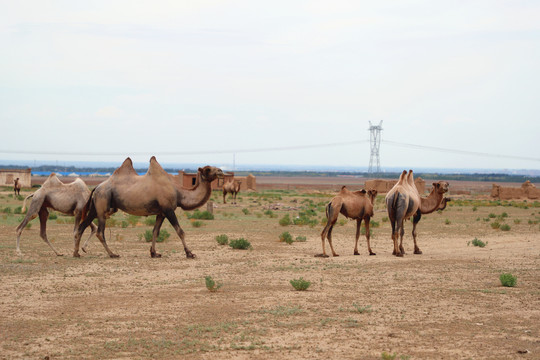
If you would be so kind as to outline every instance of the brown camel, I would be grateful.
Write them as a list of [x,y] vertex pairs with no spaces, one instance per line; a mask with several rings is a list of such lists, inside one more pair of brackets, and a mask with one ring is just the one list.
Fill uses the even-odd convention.
[[367,246],[370,255],[376,255],[372,250],[370,246],[370,218],[374,215],[373,206],[377,194],[377,190],[363,190],[351,192],[344,185],[341,190],[331,201],[326,207],[327,223],[321,234],[323,254],[314,255],[317,257],[328,257],[325,250],[325,240],[327,237],[333,256],[339,256],[334,250],[332,243],[332,231],[335,224],[340,213],[349,218],[356,219],[357,225],[355,242],[354,255],[359,255],[358,246],[358,240],[360,235],[361,223],[364,221],[366,233]]
[[[55,173],[51,173],[40,189],[24,199],[22,211],[24,213],[26,206],[26,202],[29,198],[33,197],[30,207],[24,219],[16,229],[17,233],[17,254],[22,255],[19,245],[21,235],[25,227],[28,223],[39,215],[40,223],[40,236],[51,248],[58,256],[62,255],[53,246],[48,240],[46,232],[46,224],[49,213],[48,208],[52,209],[67,215],[75,216],[74,232],[80,223],[82,210],[90,196],[90,191],[82,179],[78,178],[71,183],[67,184],[62,183],[58,178]],[[89,239],[96,230],[96,226],[91,223],[91,233]]]
[[185,234],[178,222],[175,212],[176,208],[180,207],[185,210],[191,210],[199,207],[205,203],[211,195],[211,182],[219,177],[223,177],[223,172],[216,167],[208,166],[198,169],[197,179],[193,188],[183,188],[173,176],[164,171],[157,161],[155,157],[151,157],[147,174],[140,176],[135,172],[131,159],[127,158],[119,168],[115,170],[111,177],[96,187],[92,192],[83,212],[83,219],[75,235],[75,246],[73,256],[79,257],[79,251],[80,237],[87,226],[97,217],[98,221],[98,229],[96,235],[103,245],[110,257],[119,257],[109,249],[105,239],[105,228],[106,218],[120,209],[129,214],[141,216],[156,215],[156,221],[153,231],[152,244],[150,250],[151,257],[162,257],[156,251],[156,240],[165,217],[169,221],[182,241],[187,258],[194,258],[195,256],[188,248],[185,241]]
[[[399,180],[386,196],[386,201],[387,209],[392,228],[392,237],[394,244],[393,255],[400,256],[404,255],[403,241],[404,229],[403,222],[413,216],[413,229],[412,233],[414,242],[414,254],[423,254],[417,244],[417,237],[416,226],[420,220],[422,214],[428,214],[439,209],[443,200],[443,194],[448,191],[448,183],[444,181],[433,183],[433,187],[429,195],[424,198],[420,196],[414,184],[413,171],[410,169],[408,175],[405,170],[401,175]],[[400,237],[400,242],[398,247],[398,237]]]
[[21,185],[18,177],[14,181],[14,195],[20,195]]
[[224,183],[223,186],[223,201],[225,205],[226,203],[226,194],[229,193],[232,195],[232,204],[236,204],[236,198],[238,193],[240,192],[241,182],[240,180],[235,180],[237,181],[232,180],[232,181]]

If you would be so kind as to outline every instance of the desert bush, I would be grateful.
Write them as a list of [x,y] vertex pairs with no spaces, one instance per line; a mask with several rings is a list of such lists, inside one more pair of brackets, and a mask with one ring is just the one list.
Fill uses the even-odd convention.
[[132,227],[134,227],[138,224],[140,217],[140,216],[133,215],[129,215],[127,219],[127,220]]
[[206,276],[205,278],[205,282],[206,286],[209,291],[214,292],[218,290],[218,289],[222,287],[222,283],[218,282],[217,283],[213,280],[211,276]]
[[234,249],[240,249],[242,250],[251,249],[252,247],[249,241],[243,238],[238,238],[240,239],[234,239],[229,242],[229,246]]
[[197,219],[212,220],[214,219],[214,215],[210,213],[210,212],[206,210],[201,212],[199,209],[196,209],[192,214],[188,215],[188,218],[191,219]]
[[219,245],[227,245],[229,240],[227,235],[223,234],[219,235],[217,235],[215,239]]
[[51,212],[48,217],[49,220],[54,220],[58,218],[57,214],[53,212]]
[[[160,242],[159,243],[163,242],[170,237],[170,235],[167,230],[163,229],[161,229],[159,234],[156,240],[156,242]],[[152,241],[153,231],[151,230],[146,230],[143,235],[139,235],[139,238],[145,237],[144,238],[146,242],[150,242]]]
[[271,218],[273,218],[277,217],[276,213],[275,215],[273,211],[268,209],[269,210],[264,211],[264,215],[266,215]]
[[342,218],[342,219],[339,220],[338,223],[341,227],[342,226],[346,225],[348,221],[347,220]]
[[504,224],[500,226],[500,230],[503,231],[508,231],[512,228],[507,224]]
[[384,222],[388,222],[389,221],[389,217],[386,216],[382,218],[383,223]]
[[471,241],[473,242],[471,242],[473,246],[482,247],[482,248],[486,246],[487,245],[487,241],[485,244],[482,240],[478,239],[476,237]]
[[12,213],[12,211],[11,207],[5,207],[2,211],[3,213],[10,214]]
[[203,222],[199,220],[196,220],[191,222],[192,227],[198,228],[203,226],[204,224]]
[[374,228],[378,228],[380,225],[380,223],[376,221],[372,220],[370,222],[370,227]]
[[295,240],[295,241],[300,242],[306,242],[307,240],[306,236],[297,236]]
[[448,219],[445,219],[445,223],[446,225],[450,225],[451,223],[452,222]]
[[514,219],[514,223],[516,224],[520,224],[521,223],[521,219]]
[[510,273],[501,273],[499,277],[501,284],[506,287],[512,287],[516,286],[517,282],[517,276],[514,276]]
[[244,214],[244,215],[248,215],[250,213],[248,209],[247,208],[243,208],[242,211]]
[[121,225],[122,228],[127,228],[129,226],[129,222],[125,220],[122,220]]
[[280,234],[279,239],[282,242],[284,242],[290,245],[290,243],[291,245],[294,241],[290,233],[288,232],[282,232],[284,233]]
[[290,284],[292,285],[295,290],[300,291],[304,291],[308,289],[310,287],[311,283],[311,282],[305,280],[301,277],[302,278],[290,280]]
[[156,216],[148,216],[145,220],[145,224],[149,226],[154,226],[156,222]]
[[500,223],[498,221],[494,221],[496,222],[491,223],[491,227],[494,229],[499,229],[500,227]]
[[491,213],[487,216],[490,218],[496,218],[496,215],[493,213]]
[[285,214],[279,221],[279,225],[284,226],[292,225],[291,224],[291,220],[289,214]]

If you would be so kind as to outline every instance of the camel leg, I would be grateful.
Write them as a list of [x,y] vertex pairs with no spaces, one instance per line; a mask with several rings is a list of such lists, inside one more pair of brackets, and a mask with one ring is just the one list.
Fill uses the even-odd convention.
[[417,234],[416,227],[421,218],[421,213],[419,209],[416,214],[413,218],[413,228],[412,233],[414,244],[414,254],[422,254],[422,252],[419,248],[417,244]]
[[226,204],[226,191],[223,191],[223,203]]
[[333,226],[329,229],[327,237],[330,247],[331,250],[334,257],[340,256],[334,251],[334,250],[332,242],[332,234]]
[[403,245],[403,239],[405,231],[404,230],[404,225],[403,223],[404,221],[401,222],[400,231],[400,243],[399,248],[402,255],[406,254],[405,253]]
[[152,258],[157,258],[161,257],[161,254],[157,253],[156,250],[156,239],[157,239],[159,235],[160,229],[165,218],[163,214],[158,214],[156,217],[156,222],[153,229],[152,238],[152,244],[150,249],[150,253]]
[[399,257],[403,257],[403,254],[400,249],[399,246],[398,240],[399,236],[400,223],[397,221],[392,221],[392,238],[394,245],[394,249],[392,255],[398,256]]
[[48,212],[47,208],[43,207],[42,207],[39,212],[40,228],[40,236],[49,246],[55,253],[58,256],[63,256],[63,254],[58,252],[50,242],[47,237],[46,230],[46,223],[48,219],[49,212]]
[[95,235],[97,230],[97,227],[92,221],[89,226],[90,226],[91,230],[91,232],[89,236],[85,242],[81,249],[86,253],[88,248],[89,242],[90,238],[91,240],[92,235]]
[[[98,217],[98,226],[96,235],[102,244],[108,254],[111,258],[117,258],[120,256],[119,255],[112,252],[108,246],[106,242],[105,236],[105,232],[106,219],[103,217]],[[80,237],[79,240],[80,242]]]
[[360,255],[358,248],[358,242],[361,230],[361,226],[362,220],[360,217],[359,219],[357,219],[356,227],[355,242],[354,255]]
[[170,211],[165,212],[165,216],[171,224],[177,233],[177,234],[180,238],[184,247],[185,252],[187,258],[194,258],[196,257],[188,248],[185,241],[185,234],[183,230],[181,228],[179,224],[176,216],[173,210],[168,210]]
[[29,211],[33,209],[30,209],[23,220],[17,228],[17,229],[16,251],[19,256],[23,255],[20,249],[20,238],[22,233],[26,226],[29,222],[37,217],[37,213]]
[[325,247],[325,243],[326,237],[330,229],[332,228],[333,224],[331,224],[330,220],[329,220],[326,225],[321,234],[322,244],[322,250],[323,250],[322,254],[316,254],[315,257],[322,257],[326,258],[329,257],[326,253]]
[[364,219],[365,228],[366,232],[366,238],[369,255],[372,256],[376,255],[377,254],[373,252],[370,246],[370,219],[369,217],[366,219]]

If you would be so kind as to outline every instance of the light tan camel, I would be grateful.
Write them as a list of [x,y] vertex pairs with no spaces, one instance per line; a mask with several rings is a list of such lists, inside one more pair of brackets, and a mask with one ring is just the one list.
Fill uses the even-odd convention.
[[14,181],[14,195],[20,195],[21,185],[21,184],[18,177]]
[[314,255],[317,257],[328,257],[325,250],[325,240],[327,237],[333,256],[339,256],[334,250],[332,243],[332,231],[340,213],[349,218],[356,219],[357,225],[355,242],[354,255],[359,255],[358,246],[358,240],[360,235],[361,223],[364,221],[366,233],[366,238],[368,250],[370,255],[376,255],[372,250],[370,246],[370,218],[374,215],[373,206],[377,194],[377,190],[363,190],[351,192],[344,185],[341,190],[331,201],[326,207],[327,223],[321,234],[323,254]]
[[216,167],[208,166],[198,169],[197,179],[193,188],[183,188],[174,177],[163,170],[157,161],[155,157],[151,157],[147,174],[140,176],[135,172],[131,159],[127,158],[119,168],[115,170],[111,177],[96,187],[92,192],[83,212],[83,219],[75,235],[75,246],[73,256],[79,257],[79,251],[80,237],[87,226],[97,217],[98,221],[98,229],[96,235],[111,258],[120,256],[111,251],[106,242],[104,233],[106,218],[120,209],[129,214],[141,216],[156,215],[156,221],[153,231],[152,244],[150,250],[151,257],[160,257],[155,248],[155,244],[163,222],[167,218],[182,241],[187,258],[194,258],[195,256],[188,248],[185,241],[185,234],[178,222],[175,212],[176,208],[180,207],[185,210],[191,210],[199,207],[205,203],[211,195],[211,182],[219,177],[223,177],[223,172]]
[[233,180],[223,184],[223,203],[226,204],[226,194],[229,193],[232,195],[232,204],[236,204],[236,198],[238,193],[240,192],[241,182],[240,180]]
[[[428,197],[423,198],[419,194],[414,184],[413,171],[410,169],[408,175],[405,170],[401,175],[399,180],[386,196],[386,204],[389,217],[392,227],[392,239],[394,243],[393,255],[400,256],[404,255],[403,241],[404,229],[404,221],[413,216],[413,229],[412,233],[414,242],[414,254],[422,254],[417,244],[417,237],[416,226],[420,220],[422,214],[428,214],[439,209],[443,200],[443,194],[448,191],[448,183],[444,181],[433,183],[433,187]],[[398,247],[398,237],[400,237],[400,242]]]
[[[16,229],[17,233],[17,254],[22,255],[19,244],[21,235],[25,227],[28,223],[39,215],[40,223],[40,236],[51,248],[58,256],[62,255],[53,246],[48,240],[46,232],[46,223],[48,219],[49,212],[49,208],[67,215],[75,216],[74,232],[80,223],[82,210],[90,196],[90,191],[82,179],[78,178],[71,183],[67,184],[62,183],[58,178],[55,173],[51,173],[40,189],[25,198],[23,204],[22,213],[26,208],[26,202],[29,198],[33,198],[25,217]],[[91,223],[91,233],[89,239],[96,230],[96,226]]]

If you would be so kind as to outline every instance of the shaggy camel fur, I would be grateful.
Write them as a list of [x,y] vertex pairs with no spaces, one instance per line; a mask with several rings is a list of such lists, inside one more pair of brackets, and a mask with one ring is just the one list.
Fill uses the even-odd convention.
[[321,234],[323,253],[315,256],[320,257],[328,257],[325,250],[325,239],[327,237],[333,256],[339,256],[334,250],[332,243],[332,231],[335,224],[340,213],[349,218],[356,219],[357,225],[355,242],[354,255],[359,255],[358,246],[358,240],[360,235],[361,223],[364,221],[366,233],[367,246],[370,255],[376,255],[372,250],[370,246],[370,218],[374,215],[373,206],[377,193],[376,189],[367,191],[363,190],[351,192],[344,185],[341,190],[331,201],[326,207],[327,223]]
[[223,184],[223,203],[226,204],[226,194],[229,193],[232,195],[232,204],[236,204],[236,199],[237,195],[240,191],[241,183],[241,181],[236,181],[232,180],[234,181],[227,182]]
[[14,181],[14,195],[20,195],[21,185],[19,181],[19,178],[16,178]]
[[[25,217],[16,230],[17,232],[17,254],[22,255],[19,245],[20,241],[20,237],[26,225],[32,220],[39,215],[40,223],[40,236],[51,248],[58,256],[62,255],[53,246],[48,240],[46,232],[46,224],[49,213],[48,208],[52,209],[67,215],[75,216],[74,232],[81,221],[82,210],[90,196],[90,191],[82,179],[78,178],[73,182],[69,184],[63,184],[53,172],[52,172],[39,190],[25,198],[23,205],[22,212],[24,212],[26,207],[26,202],[29,198],[33,197],[30,207]],[[96,230],[96,226],[91,223],[91,233],[89,239]]]
[[80,238],[85,228],[97,217],[98,221],[98,229],[96,235],[111,258],[120,256],[111,251],[106,243],[104,229],[105,231],[106,218],[120,209],[129,214],[141,216],[156,215],[156,221],[153,231],[152,244],[150,250],[151,257],[162,257],[156,251],[156,240],[165,217],[169,221],[182,241],[187,258],[194,258],[195,256],[188,248],[185,241],[185,234],[178,222],[175,212],[177,207],[187,210],[195,209],[206,203],[211,194],[211,182],[219,177],[223,177],[223,172],[219,169],[211,166],[207,166],[198,169],[197,181],[193,188],[183,188],[173,176],[164,171],[157,161],[155,157],[151,157],[147,174],[140,176],[135,172],[131,159],[127,158],[124,162],[109,178],[94,189],[83,211],[83,219],[75,235],[75,246],[73,256],[79,257],[79,248]]
[[[422,254],[417,244],[417,237],[416,226],[420,220],[422,214],[428,214],[439,209],[443,200],[443,194],[448,191],[448,183],[443,181],[433,183],[433,187],[427,198],[421,198],[414,184],[413,171],[410,169],[408,175],[405,170],[401,175],[399,180],[386,196],[386,201],[387,209],[392,228],[392,239],[394,243],[393,255],[400,256],[404,255],[403,241],[404,229],[404,221],[412,216],[413,218],[413,229],[412,233],[414,242],[414,254]],[[400,237],[400,242],[398,247],[398,237]]]

